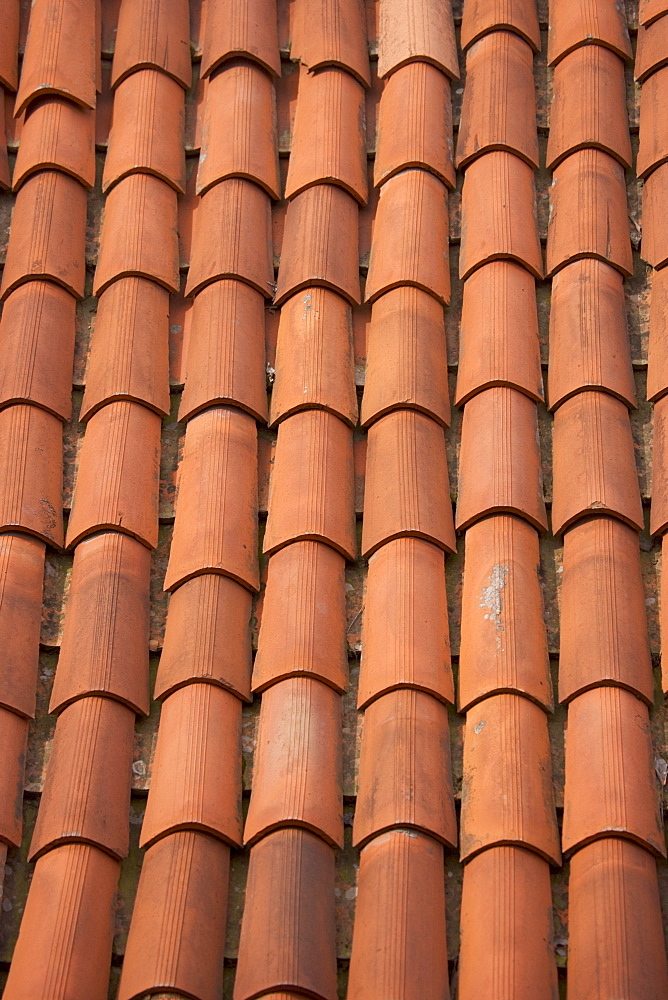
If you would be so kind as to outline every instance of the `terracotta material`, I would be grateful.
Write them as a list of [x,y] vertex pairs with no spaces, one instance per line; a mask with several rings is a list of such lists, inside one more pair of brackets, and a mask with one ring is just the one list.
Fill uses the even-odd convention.
[[144,69],[130,75],[119,84],[114,94],[112,126],[102,180],[102,190],[106,191],[121,178],[136,172],[152,174],[160,178],[180,192],[185,190],[184,123],[184,95],[182,87],[172,78],[157,70]]
[[461,28],[461,44],[463,49],[467,48],[487,33],[506,29],[525,39],[536,51],[540,51],[541,43],[536,4],[531,0],[469,0],[463,13]]
[[558,535],[580,518],[590,515],[613,514],[641,531],[644,523],[634,455],[634,447],[628,413],[624,404],[606,393],[585,391],[565,401],[555,413],[553,443],[554,484],[552,514],[553,532]]
[[126,177],[112,188],[107,196],[100,240],[100,250],[94,278],[93,292],[98,297],[113,281],[126,276],[147,277],[175,293],[179,288],[177,225],[177,192],[158,177],[138,173]]
[[652,704],[654,686],[645,615],[645,599],[637,534],[632,528],[612,518],[595,518],[575,525],[564,535],[563,573],[560,600],[561,618],[559,672],[559,698],[565,702],[590,687],[602,684],[618,684],[631,690]]
[[119,859],[126,856],[128,849],[128,814],[130,794],[134,712],[118,702],[106,697],[86,697],[73,702],[59,715],[29,855],[31,861],[57,846],[75,841],[91,843]]
[[299,61],[311,71],[328,66],[338,66],[349,72],[366,87],[370,85],[370,73],[368,53],[365,8],[361,0],[341,0],[337,3],[330,3],[326,0],[302,0],[296,7],[292,28],[291,58]]
[[662,569],[660,583],[660,624],[661,654],[662,688],[664,693],[668,691],[668,573],[663,573],[663,567],[668,567],[668,535],[664,535],[661,540],[662,562]]
[[275,423],[302,409],[316,407],[328,410],[353,426],[357,424],[358,410],[357,395],[355,389],[352,318],[350,306],[341,296],[327,289],[314,287],[298,293],[286,301],[280,312],[276,350],[274,383],[272,388],[270,422]]
[[378,74],[382,79],[405,64],[416,61],[432,63],[450,77],[456,79],[459,75],[454,23],[450,4],[435,4],[427,0],[415,0],[408,6],[400,0],[385,0],[379,11],[378,40]]
[[549,711],[554,707],[539,573],[539,540],[535,530],[522,519],[508,516],[493,516],[477,522],[466,531],[459,667],[459,709],[464,712],[475,702],[491,694],[512,692],[532,699]]
[[516,1000],[533,1000],[536,996],[554,1000],[558,997],[557,973],[554,957],[550,871],[548,864],[533,852],[510,846],[500,846],[484,851],[470,860],[464,871],[460,930],[461,938],[458,973],[458,997],[462,1000],[476,1000],[484,996],[512,997]]
[[213,1000],[221,995],[223,987],[223,955],[229,880],[229,847],[215,838],[193,831],[181,831],[164,838],[151,847],[144,856],[122,969],[117,1000],[130,1000],[150,992],[174,991],[206,1000]]
[[267,403],[265,361],[265,322],[264,299],[256,290],[243,282],[235,280],[220,280],[206,286],[197,294],[192,308],[185,388],[181,400],[179,419],[184,421],[212,404],[231,404],[248,411],[257,419],[265,422],[267,415]]
[[51,695],[50,712],[55,713],[77,698],[91,694],[106,695],[119,700],[138,713],[149,714],[148,671],[150,552],[142,543],[117,532],[105,532],[84,540],[76,548],[57,670]]
[[192,77],[190,49],[189,10],[188,0],[133,0],[120,4],[113,62],[111,83],[114,88],[127,76],[142,68],[154,68],[162,71],[176,80],[186,89],[190,88]]
[[668,238],[665,233],[664,218],[664,212],[665,200],[668,193],[668,163],[660,166],[646,178],[643,185],[642,200],[642,215],[643,219],[642,240],[640,250],[641,258],[655,268],[664,267],[668,262]]
[[666,468],[668,464],[668,397],[664,396],[655,403],[653,413],[654,436],[653,441],[652,466],[652,499],[650,521],[650,530],[652,534],[664,533],[668,527],[668,485],[666,481]]
[[247,58],[257,62],[272,74],[280,76],[281,68],[279,53],[275,2],[267,3],[263,0],[212,0],[207,4],[205,29],[203,35],[201,76],[206,77],[224,61],[238,57]]
[[60,420],[43,410],[33,406],[18,404],[0,411],[0,531],[25,531],[56,547],[63,546],[62,506],[62,426]]
[[543,496],[536,407],[534,402],[521,392],[504,387],[493,387],[472,397],[464,409],[460,455],[459,488],[456,513],[456,527],[464,529],[480,518],[493,513],[514,513],[526,518],[537,530],[548,530]]
[[599,45],[585,45],[576,49],[559,62],[554,71],[553,84],[553,98],[550,110],[550,127],[547,151],[547,165],[550,170],[573,151],[589,147],[596,147],[614,156],[626,167],[630,166],[632,158],[626,102],[626,90],[623,61],[612,51]]
[[334,870],[334,851],[318,837],[304,830],[284,829],[265,837],[251,851],[233,1000],[246,1000],[262,993],[281,998],[284,991],[294,990],[328,1000],[337,1000]]
[[543,274],[543,264],[537,226],[533,169],[524,161],[507,151],[492,151],[470,163],[466,171],[462,194],[462,221],[459,272],[462,279],[466,278],[478,267],[490,261],[500,259],[513,259],[525,266],[534,277],[541,278]]
[[257,439],[255,421],[248,415],[233,409],[213,408],[191,419],[187,425],[182,462],[179,471],[175,526],[164,584],[165,590],[172,590],[192,577],[202,573],[217,572],[230,577],[252,590],[259,590],[259,572],[257,558]]
[[431,838],[406,830],[394,830],[377,837],[361,851],[360,857],[356,905],[347,996],[349,1000],[378,1000],[382,997],[401,997],[405,1000],[447,999],[449,995],[445,917],[446,907],[442,847]]
[[625,10],[616,3],[609,3],[604,0],[597,0],[593,4],[587,0],[575,0],[566,6],[553,5],[550,11],[550,30],[548,36],[548,65],[552,66],[571,51],[583,45],[592,43],[609,48],[623,58],[628,60],[633,56],[628,31]]
[[58,98],[48,98],[32,104],[25,118],[13,178],[13,186],[16,191],[27,177],[45,168],[54,168],[72,176],[89,188],[95,184],[95,149],[94,138],[95,112]]
[[423,538],[452,553],[456,547],[451,507],[444,434],[441,426],[423,414],[408,410],[398,410],[387,414],[369,428],[364,506],[365,510],[362,533],[362,553],[366,559],[381,545],[392,539],[407,536]]
[[393,828],[415,828],[452,846],[458,841],[450,763],[450,746],[447,709],[443,703],[423,691],[401,689],[388,692],[367,706],[365,711],[359,765],[358,790],[353,828],[353,845],[360,846],[380,833]]
[[649,333],[647,383],[647,398],[653,402],[668,391],[668,270],[662,269],[651,274],[651,292],[649,318]]
[[273,271],[270,226],[270,203],[268,195],[254,183],[241,179],[233,178],[215,185],[201,198],[194,217],[192,252],[185,292],[187,296],[194,295],[209,283],[221,278],[237,277],[248,283],[266,297],[271,297],[273,286]]
[[524,697],[513,694],[499,694],[485,699],[471,707],[467,713],[464,747],[460,849],[461,860],[465,860],[486,848],[507,845],[530,848],[553,864],[560,865],[559,839],[553,797],[550,749],[546,714],[538,705]]
[[274,99],[272,79],[255,64],[235,62],[225,66],[224,70],[210,79],[207,85],[207,97],[202,128],[200,156],[196,192],[201,194],[222,179],[235,176],[254,181],[266,190],[272,199],[280,198]]
[[664,67],[647,78],[641,87],[639,145],[636,168],[639,177],[645,177],[656,167],[668,161],[668,127],[665,120],[665,115],[668,108],[668,67]]
[[635,996],[656,1000],[668,995],[668,976],[655,860],[639,846],[617,838],[608,838],[591,844],[578,851],[571,860],[569,884],[569,997],[580,1000],[597,994],[601,996]]
[[399,538],[380,547],[369,559],[364,612],[362,657],[358,691],[358,707],[363,708],[376,698],[399,688],[415,688],[448,702],[454,702],[454,688],[451,667],[443,552],[435,546],[418,538]]
[[170,404],[168,375],[169,297],[168,290],[142,277],[123,277],[109,285],[99,298],[90,353],[86,370],[86,387],[79,419],[88,419],[106,403],[119,400],[139,402],[161,414],[169,414]]
[[0,14],[0,86],[11,91],[17,90],[18,82],[18,56],[20,9],[19,0],[11,0],[3,5]]
[[332,413],[319,410],[307,410],[296,413],[280,425],[269,494],[269,511],[264,539],[264,553],[270,553],[293,541],[309,539],[326,542],[348,559],[354,559],[357,548],[354,515],[352,430]]
[[605,686],[592,689],[579,695],[569,703],[566,740],[564,808],[562,842],[564,851],[572,851],[595,839],[606,836],[622,836],[638,842],[658,855],[665,856],[666,848],[660,809],[660,790],[654,770],[654,753],[651,744],[648,707],[630,692],[618,687]]
[[84,292],[85,267],[86,190],[78,181],[58,171],[42,171],[26,181],[17,194],[12,219],[11,231],[0,291],[3,300],[13,288],[35,278],[50,279],[63,286],[75,296],[82,297]]
[[421,411],[446,426],[450,421],[446,342],[443,307],[433,296],[415,287],[402,285],[387,292],[374,302],[367,334],[367,362],[364,392],[361,409],[362,425],[367,425],[392,410],[409,408]]
[[523,158],[535,169],[538,165],[538,140],[537,136],[533,68],[533,53],[530,45],[515,34],[507,31],[497,31],[482,37],[468,51],[466,57],[466,80],[458,138],[456,160],[460,169],[482,154],[492,150],[507,150]]
[[634,272],[629,233],[624,170],[619,162],[597,149],[582,149],[571,154],[555,168],[550,193],[550,216],[547,245],[547,271],[552,274],[567,263],[583,257],[596,257],[610,264],[627,276]]
[[3,748],[4,765],[0,773],[0,841],[16,846],[20,846],[22,831],[24,771],[25,767],[29,721],[0,706],[0,742]]
[[157,743],[152,766],[151,787],[140,838],[140,846],[144,847],[177,830],[196,829],[238,845],[241,841],[241,702],[231,693],[209,683],[191,683],[171,693],[162,705]]
[[0,664],[0,705],[26,717],[34,716],[37,678],[45,548],[42,542],[26,536],[3,534],[0,538],[0,643],[4,652]]
[[348,673],[346,643],[345,566],[344,557],[327,545],[311,541],[294,542],[273,554],[269,562],[268,575],[263,604],[257,654],[254,662],[252,688],[256,693],[285,678],[301,675],[317,678],[343,694],[347,685]]
[[634,76],[637,82],[644,84],[648,77],[666,64],[668,60],[668,53],[665,48],[668,40],[668,23],[663,17],[654,24],[639,27],[637,38],[637,45],[634,69]]
[[[11,187],[11,183],[6,144],[1,135],[0,136],[0,190],[9,190]],[[0,86],[0,93],[2,89]]]
[[89,844],[68,844],[46,854],[35,867],[4,994],[7,1000],[31,1000],[35,998],[84,996],[92,1000],[103,1000],[107,996],[114,927],[114,907],[120,866],[117,860]]
[[250,641],[251,595],[247,589],[229,578],[214,574],[206,574],[194,578],[181,586],[171,595],[165,635],[155,687],[154,698],[163,698],[190,681],[201,680],[230,690],[243,700],[250,701],[251,649]]
[[457,378],[456,403],[461,406],[476,393],[495,385],[517,389],[535,400],[543,400],[543,389],[534,280],[524,267],[510,260],[495,260],[475,270],[464,283],[459,345],[459,362]]
[[296,826],[311,830],[333,846],[343,846],[343,829],[340,750],[341,696],[330,687],[309,677],[290,677],[266,689],[262,696],[259,727],[254,762],[252,793],[244,830],[244,844],[253,843],[279,827]]
[[13,291],[5,301],[0,322],[0,351],[4,360],[0,370],[0,406],[18,402],[32,402],[64,420],[71,416],[72,363],[74,350],[76,301],[65,289],[51,282],[35,280],[27,282]]
[[631,407],[636,405],[635,386],[631,363],[622,274],[597,259],[585,258],[573,262],[558,272],[553,278],[550,317],[550,363],[548,379],[548,399],[550,408],[554,409],[575,393],[584,389],[602,389],[621,399]]
[[430,171],[450,187],[455,187],[452,141],[452,115],[449,79],[438,69],[425,61],[407,64],[386,79],[378,109],[378,125],[374,166],[374,183],[378,185],[405,168],[417,167]]
[[450,297],[450,282],[448,244],[448,200],[447,189],[435,176],[422,170],[407,170],[392,177],[383,184],[374,223],[372,249],[365,289],[365,301],[372,301],[390,289],[403,284],[414,285],[431,293],[442,303],[447,304]]
[[647,26],[668,12],[668,5],[665,0],[639,0],[638,18],[640,25]]
[[75,545],[85,536],[103,529],[117,530],[135,537],[151,548],[158,543],[158,495],[161,421],[159,416],[142,405],[131,402],[113,402],[105,406],[90,419],[79,456],[78,470],[66,540],[67,547]]
[[293,199],[288,206],[283,239],[283,249],[276,288],[275,303],[280,304],[300,289],[313,285],[322,286],[336,290],[354,305],[360,302],[357,235],[358,227],[358,211],[356,201],[338,186],[327,184],[319,184],[304,191]]
[[86,0],[34,0],[30,9],[29,27],[15,107],[15,116],[21,114],[34,99],[49,94],[58,94],[88,108],[94,108],[96,95],[96,38],[95,7]]

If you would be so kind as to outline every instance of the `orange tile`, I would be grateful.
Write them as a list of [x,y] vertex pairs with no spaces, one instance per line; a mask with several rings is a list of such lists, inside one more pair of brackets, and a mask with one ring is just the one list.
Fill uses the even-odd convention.
[[525,266],[534,277],[541,278],[543,274],[543,264],[537,226],[533,169],[528,164],[513,154],[500,150],[491,152],[470,163],[466,171],[462,194],[462,220],[459,270],[460,278],[465,279],[478,267],[490,261],[500,259],[513,259]]
[[660,166],[645,179],[642,192],[642,216],[643,222],[640,252],[641,258],[655,268],[664,267],[668,262],[668,238],[665,233],[664,218],[664,208],[668,194],[668,163]]
[[224,178],[241,177],[258,183],[274,200],[280,197],[280,186],[278,168],[274,90],[271,78],[262,69],[251,63],[232,62],[228,64],[208,82],[201,141],[201,147],[196,190],[199,195]]
[[348,71],[366,87],[370,82],[370,72],[367,43],[367,32],[363,4],[356,0],[340,0],[336,4],[323,0],[298,0],[292,22],[291,59],[299,61],[311,71],[327,66],[338,66]]
[[554,409],[566,399],[583,389],[602,389],[621,399],[632,407],[636,404],[634,379],[631,363],[626,317],[623,278],[619,271],[595,259],[585,258],[573,262],[558,272],[553,278],[550,317],[550,365],[548,377],[548,397],[550,408]]
[[612,518],[594,518],[575,525],[564,535],[563,573],[560,597],[561,627],[560,634],[559,699],[566,701],[595,685],[616,684],[631,690],[651,704],[654,684],[647,632],[644,591],[637,534],[632,528]]
[[442,847],[430,837],[419,835],[413,831],[395,830],[377,837],[362,849],[360,856],[355,917],[347,994],[348,1000],[368,1000],[372,997],[400,997],[404,1000],[447,999],[449,994],[445,916],[446,906]]
[[440,701],[423,691],[400,689],[387,692],[366,707],[360,751],[358,789],[353,828],[353,844],[360,847],[379,834],[394,828],[413,828],[428,834],[452,847],[458,841],[450,763],[450,746],[447,707]]
[[639,23],[645,26],[656,20],[666,13],[668,13],[668,5],[665,0],[640,0],[638,14]]
[[456,514],[456,527],[463,530],[482,517],[496,513],[514,513],[525,518],[539,531],[548,529],[543,496],[536,404],[524,394],[505,387],[493,387],[472,397],[464,409],[460,455],[459,487]]
[[275,299],[277,305],[302,288],[314,285],[330,288],[338,292],[354,305],[360,302],[358,244],[358,209],[355,200],[339,187],[329,184],[320,184],[303,191],[288,204]]
[[201,200],[195,193],[197,173],[195,159],[189,157],[186,161],[186,183],[184,195],[178,195],[177,202],[178,206],[177,217],[179,257],[179,266],[182,272],[190,267],[192,254],[193,225],[196,212]]
[[499,846],[482,852],[471,859],[464,869],[460,931],[461,943],[459,957],[458,1000],[475,1000],[487,996],[525,998],[536,997],[555,998],[558,994],[552,922],[552,905],[549,864],[533,852],[510,846]]
[[515,34],[507,31],[496,31],[482,37],[468,51],[466,57],[466,77],[456,155],[457,166],[461,169],[477,157],[491,150],[506,150],[519,156],[535,169],[538,165],[538,149],[533,68],[533,53],[530,46]]
[[0,538],[0,642],[4,651],[0,666],[0,705],[28,718],[34,716],[38,664],[42,595],[45,555],[45,545],[36,539],[19,535],[2,534]]
[[668,463],[668,397],[664,396],[655,403],[653,410],[654,435],[653,440],[652,467],[652,481],[653,485],[650,524],[650,530],[652,534],[664,533],[668,527],[668,484],[666,480],[666,475]]
[[356,543],[354,514],[352,430],[333,414],[320,410],[299,411],[280,424],[269,497],[269,510],[263,552],[270,553],[294,541],[311,539],[325,542],[349,559],[355,559]]
[[205,25],[203,34],[202,49],[201,76],[207,76],[222,63],[229,59],[244,58],[257,62],[272,74],[280,76],[281,66],[278,45],[276,10],[275,0],[221,0],[207,0]]
[[234,1000],[248,1000],[261,994],[276,1000],[284,1000],[285,993],[291,996],[293,991],[329,1000],[337,999],[334,873],[334,851],[318,837],[305,830],[285,829],[271,834],[254,846],[251,852],[234,990]]
[[109,60],[101,59],[102,79],[102,91],[97,95],[95,117],[95,138],[96,146],[103,148],[107,146],[111,125],[113,109],[113,94],[110,83],[111,73],[111,64]]
[[24,773],[29,725],[28,720],[0,706],[0,743],[3,749],[3,766],[0,772],[0,841],[18,847],[21,843],[22,830]]
[[547,717],[542,708],[526,698],[512,694],[500,694],[485,699],[470,708],[467,714],[464,744],[460,854],[463,861],[487,848],[508,845],[529,848],[553,864],[560,865],[559,838],[554,805]]
[[3,300],[14,287],[36,278],[45,278],[55,281],[79,298],[83,296],[85,276],[86,191],[79,182],[59,171],[47,170],[29,178],[17,194],[13,213],[11,231],[0,291]]
[[400,286],[389,291],[374,301],[367,336],[367,360],[365,384],[361,410],[361,420],[364,426],[393,410],[410,408],[422,411],[444,425],[448,425],[450,421],[446,342],[443,308],[434,297],[412,286]]
[[220,182],[206,192],[200,200],[194,215],[192,253],[185,294],[189,296],[195,294],[208,283],[221,278],[237,277],[248,283],[266,297],[272,297],[273,273],[270,225],[270,200],[266,192],[247,180],[234,178]]
[[597,44],[609,48],[625,59],[630,59],[632,54],[627,25],[625,10],[604,0],[576,0],[565,6],[554,5],[550,12],[550,30],[548,36],[548,65],[553,65],[570,52],[585,44]]
[[114,96],[112,125],[102,181],[102,190],[106,191],[116,182],[132,173],[139,172],[155,175],[181,193],[185,187],[184,126],[184,95],[182,87],[172,78],[157,70],[143,69],[128,76],[117,86]]
[[637,82],[644,83],[650,75],[665,65],[668,60],[668,54],[666,47],[668,40],[668,22],[662,18],[650,25],[642,26],[638,29],[636,55],[634,67],[634,77]]
[[543,397],[543,383],[541,367],[535,287],[534,280],[524,267],[510,260],[499,260],[490,262],[474,271],[464,283],[459,342],[459,361],[455,402],[460,406],[478,392],[496,385],[517,389],[539,402]]
[[341,847],[343,843],[343,828],[340,749],[341,696],[329,686],[309,677],[290,677],[266,689],[262,695],[260,718],[254,763],[252,793],[244,830],[244,844],[251,844],[280,827],[297,826],[314,832],[331,845]]
[[374,184],[379,185],[395,174],[407,168],[417,167],[430,171],[450,187],[455,187],[452,140],[452,115],[449,79],[437,68],[428,63],[416,62],[407,65],[394,72],[385,82],[378,108],[378,126],[374,167]]
[[32,402],[65,420],[69,418],[71,411],[72,366],[74,350],[76,300],[64,289],[48,281],[29,281],[14,290],[5,301],[0,322],[0,350],[3,360],[0,376],[0,406],[18,402]]
[[494,516],[478,521],[467,530],[465,538],[465,556],[462,601],[458,701],[460,711],[467,710],[472,704],[488,695],[509,692],[524,695],[550,711],[553,706],[553,700],[539,571],[539,540],[536,531],[522,519],[508,516]]
[[586,45],[576,49],[556,65],[553,78],[553,98],[550,110],[550,127],[547,151],[547,165],[549,170],[575,150],[590,147],[599,148],[615,157],[626,167],[630,166],[632,158],[626,103],[626,90],[623,61],[613,52],[599,45]]
[[46,98],[32,104],[25,117],[13,178],[13,186],[16,191],[27,177],[46,168],[57,169],[72,176],[89,188],[95,184],[95,149],[94,138],[95,112],[59,98]]
[[655,401],[668,391],[668,270],[661,269],[651,273],[651,290],[649,320],[648,366],[647,371],[647,399]]
[[63,543],[62,503],[62,425],[59,419],[35,406],[17,404],[0,411],[0,530],[25,531],[56,547],[61,547]]
[[408,6],[400,0],[384,0],[379,9],[378,44],[378,73],[380,77],[385,77],[408,62],[417,61],[432,63],[450,77],[457,79],[459,74],[455,34],[451,3],[433,3],[428,0],[415,0]]
[[120,8],[122,0],[102,0],[100,5],[101,11],[101,51],[103,55],[112,56],[114,49]]
[[256,693],[283,679],[300,675],[317,678],[341,693],[347,688],[348,672],[346,641],[345,564],[343,556],[328,546],[310,540],[291,544],[273,554],[269,561],[267,582],[264,597],[257,653],[253,669],[252,689]]
[[190,51],[189,10],[188,0],[135,0],[131,3],[121,3],[119,13],[112,72],[112,86],[116,87],[124,78],[139,69],[154,68],[162,71],[177,81],[186,89],[190,87],[192,75]]
[[452,553],[456,548],[449,487],[444,434],[441,426],[423,414],[408,410],[396,410],[381,418],[369,428],[364,506],[365,510],[362,533],[362,553],[366,559],[381,545],[394,538],[405,536],[423,538]]
[[617,687],[603,686],[582,693],[569,703],[565,758],[565,781],[562,844],[564,851],[572,851],[592,840],[607,836],[619,836],[636,841],[658,855],[666,856],[666,848],[660,809],[659,788],[654,770],[654,754],[651,743],[648,708],[632,693]]
[[34,0],[31,6],[29,26],[18,91],[16,97],[15,113],[20,114],[35,98],[50,94],[60,94],[87,108],[94,108],[96,95],[96,27],[95,6],[86,0]]
[[86,370],[86,387],[79,419],[86,420],[107,403],[117,400],[127,400],[141,403],[161,414],[169,414],[170,404],[168,374],[169,296],[168,290],[142,277],[123,277],[109,285],[99,297],[90,354]]
[[126,856],[128,849],[128,815],[130,794],[134,712],[118,702],[106,697],[86,697],[73,702],[59,715],[29,855],[31,861],[64,843],[81,842],[92,844],[120,859]]
[[510,4],[505,0],[468,0],[464,8],[461,26],[461,44],[463,49],[467,48],[487,33],[504,29],[511,31],[527,41],[536,52],[540,51],[541,43],[536,4],[531,0],[513,0]]
[[668,161],[668,127],[665,120],[665,115],[668,111],[668,67],[664,67],[651,75],[642,85],[640,99],[640,120],[639,145],[636,168],[639,177],[645,177],[656,167]]
[[170,590],[201,573],[216,572],[228,576],[252,590],[259,590],[259,572],[257,558],[257,435],[255,422],[249,415],[233,409],[212,408],[191,419],[187,424],[182,462],[179,471],[175,526],[164,584],[165,590]]
[[179,291],[179,269],[177,231],[177,196],[175,190],[157,177],[146,174],[132,174],[116,184],[107,196],[100,239],[100,248],[94,279],[93,293],[98,297],[113,281],[125,276],[136,276],[148,278],[174,292]]
[[316,407],[328,410],[353,426],[357,423],[358,409],[354,369],[352,317],[350,305],[338,295],[324,288],[313,287],[304,290],[287,300],[280,311],[274,368],[275,376],[271,397],[270,423],[275,423],[302,409]]
[[229,846],[217,839],[195,831],[181,831],[157,841],[144,855],[118,990],[118,1000],[131,1000],[148,992],[175,992],[208,1000],[221,995],[223,986],[223,958],[229,879]]
[[607,394],[599,392],[583,392],[565,401],[555,413],[553,440],[554,481],[552,515],[553,532],[559,535],[581,517],[611,513],[642,531],[643,517],[629,416],[625,404]]
[[298,97],[292,135],[292,146],[284,196],[290,198],[312,185],[326,182],[338,185],[364,205],[367,198],[367,164],[364,119],[364,88],[348,72],[337,68],[327,68],[315,73],[303,66],[300,72]]
[[148,668],[150,551],[140,542],[116,532],[105,532],[84,540],[76,547],[58,664],[50,701],[50,712],[55,713],[77,698],[90,694],[103,695],[118,699],[135,712],[149,714]]
[[18,85],[18,56],[20,5],[19,0],[9,0],[2,5],[0,12],[0,86],[12,91],[16,90]]
[[[11,189],[11,181],[10,176],[6,142],[4,133],[0,128],[0,191]],[[0,96],[4,96],[2,93],[2,89],[0,86]]]
[[120,401],[107,404],[89,420],[79,456],[78,472],[66,540],[67,546],[75,546],[83,537],[104,529],[117,530],[135,537],[151,548],[158,543],[158,494],[161,420],[157,414],[134,402]]

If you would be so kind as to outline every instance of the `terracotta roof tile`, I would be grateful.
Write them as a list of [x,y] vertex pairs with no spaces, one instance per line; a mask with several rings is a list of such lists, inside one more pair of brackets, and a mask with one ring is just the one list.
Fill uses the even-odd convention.
[[646,79],[641,88],[639,145],[636,168],[639,177],[645,177],[655,168],[668,160],[668,130],[664,117],[668,100],[668,67],[664,67]]
[[369,429],[365,494],[365,514],[362,533],[362,552],[366,559],[381,545],[395,538],[406,536],[423,538],[452,553],[456,547],[453,524],[443,428],[424,414],[408,410],[396,410],[376,421]]
[[53,168],[70,175],[89,188],[95,184],[95,151],[94,136],[95,112],[58,98],[46,98],[32,104],[25,117],[13,178],[13,186],[16,191],[27,177],[46,168]]
[[344,557],[327,545],[311,541],[292,543],[273,554],[269,563],[257,652],[253,670],[252,689],[256,692],[288,677],[301,675],[317,678],[342,693],[347,685],[347,674]]
[[643,228],[642,227],[641,258],[655,268],[661,268],[668,264],[668,238],[664,232],[663,219],[665,201],[668,191],[668,162],[658,167],[646,178],[643,185],[642,198]]
[[658,786],[654,772],[654,758],[650,736],[648,707],[632,693],[620,687],[596,687],[579,695],[569,703],[566,743],[566,780],[562,839],[564,851],[572,851],[592,840],[609,835],[627,837],[665,857],[666,847],[660,810]]
[[24,531],[60,548],[63,543],[62,508],[62,426],[59,419],[35,406],[17,404],[0,411],[0,530]]
[[0,708],[0,739],[3,750],[4,765],[0,773],[0,841],[17,846],[21,843],[22,830],[24,769],[28,735],[28,720],[4,708]]
[[488,847],[511,845],[530,848],[555,865],[560,863],[559,841],[552,791],[550,750],[546,713],[528,698],[511,694],[500,694],[484,699],[467,711],[464,749],[460,851],[463,860]]
[[291,59],[299,61],[311,71],[328,66],[338,66],[348,71],[365,86],[369,85],[370,77],[364,6],[362,0],[298,0],[292,27]]
[[17,89],[18,81],[18,54],[20,7],[19,0],[10,0],[4,3],[0,12],[0,86],[13,91]]
[[652,401],[657,399],[668,391],[668,270],[662,269],[652,273],[651,293],[649,317],[649,334],[647,380],[647,398]]
[[666,47],[668,40],[668,22],[663,18],[650,25],[638,29],[636,56],[634,70],[634,76],[637,82],[644,83],[649,76],[665,65],[668,60],[668,54]]
[[495,259],[513,259],[522,264],[537,278],[543,277],[543,265],[537,227],[533,170],[527,163],[513,154],[503,151],[492,151],[470,163],[466,171],[462,194],[462,222],[459,272],[462,279],[466,278],[479,266]]
[[175,526],[164,584],[166,590],[172,590],[192,577],[206,572],[217,572],[230,577],[252,590],[260,589],[257,558],[257,439],[255,423],[249,415],[233,409],[212,408],[191,419],[187,425],[182,463],[179,470]]
[[228,63],[208,82],[203,124],[196,191],[199,195],[221,180],[231,177],[240,177],[257,182],[274,199],[279,197],[280,184],[278,164],[274,90],[271,78],[256,65],[239,62]]
[[576,0],[568,5],[553,3],[550,7],[550,29],[548,37],[548,65],[554,65],[567,54],[582,45],[593,44],[601,45],[611,49],[623,58],[630,59],[632,54],[624,8],[616,3],[611,3],[607,0]]
[[444,701],[454,702],[454,689],[451,666],[443,551],[435,546],[418,538],[399,538],[380,547],[370,558],[367,578],[362,657],[358,691],[358,707],[363,708],[375,699],[399,688],[412,688],[427,692]]
[[484,36],[469,49],[466,58],[467,81],[464,93],[457,147],[457,164],[460,169],[485,152],[502,149],[517,154],[534,168],[538,167],[538,147],[533,72],[533,53],[529,45],[516,35],[506,31],[498,31]]
[[67,546],[74,546],[84,537],[103,529],[113,529],[131,535],[150,547],[156,547],[158,534],[158,493],[161,420],[156,413],[137,403],[122,401],[109,403],[90,418],[79,457],[79,465],[66,542]]
[[[0,190],[8,190],[11,186],[11,180],[10,176],[6,141],[4,132],[0,129]],[[1,86],[0,88],[0,98],[4,98]],[[0,112],[2,109],[0,101]]]
[[28,718],[34,715],[38,661],[42,594],[45,555],[45,545],[36,539],[19,535],[3,534],[0,538],[0,642],[4,651],[0,666],[0,705]]
[[554,482],[552,516],[553,532],[558,535],[580,518],[592,515],[613,514],[640,530],[644,525],[628,411],[623,403],[606,393],[596,392],[583,392],[565,401],[555,413],[553,442]]
[[668,397],[664,396],[655,403],[653,411],[654,425],[652,478],[653,484],[650,525],[650,530],[652,534],[665,532],[668,527],[668,482],[666,476],[666,467],[668,463]]
[[467,0],[464,6],[461,28],[461,45],[464,50],[488,32],[506,29],[515,33],[526,40],[537,51],[541,50],[540,35],[536,6],[532,0],[472,0]]
[[207,0],[202,49],[201,76],[207,76],[224,61],[240,57],[247,58],[257,62],[274,75],[280,76],[281,70],[278,43],[275,0],[213,0]]
[[638,15],[639,23],[646,26],[659,18],[668,12],[668,4],[663,0],[640,0]]
[[112,86],[116,87],[125,77],[141,68],[154,68],[162,71],[176,80],[186,89],[190,87],[192,74],[190,56],[189,7],[187,0],[125,0],[120,5],[112,72]]
[[378,55],[378,72],[380,77],[385,77],[407,63],[415,61],[423,61],[432,63],[452,78],[458,78],[459,74],[457,52],[451,3],[436,3],[431,0],[416,0],[407,7],[401,0],[384,0],[379,10]]

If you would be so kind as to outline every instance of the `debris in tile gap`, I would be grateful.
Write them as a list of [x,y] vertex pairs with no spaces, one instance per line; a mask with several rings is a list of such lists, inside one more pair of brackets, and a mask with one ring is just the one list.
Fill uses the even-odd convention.
[[656,773],[663,787],[664,786],[668,777],[668,761],[661,757],[657,756],[656,755],[654,763]]

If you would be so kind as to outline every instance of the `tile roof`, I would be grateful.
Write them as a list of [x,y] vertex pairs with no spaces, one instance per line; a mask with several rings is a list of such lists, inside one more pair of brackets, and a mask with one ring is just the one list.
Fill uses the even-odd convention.
[[7,0],[0,4],[0,347],[0,941],[0,991],[7,1000],[416,1000],[536,998],[663,1000],[668,996],[666,800],[668,636],[668,257],[664,219],[668,188],[668,3],[653,0],[167,0]]

